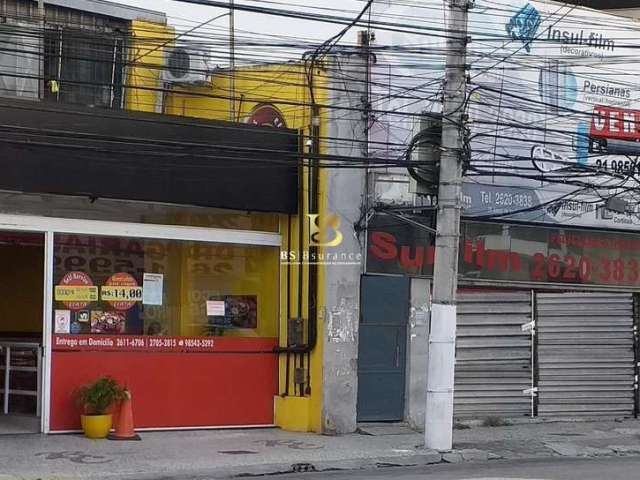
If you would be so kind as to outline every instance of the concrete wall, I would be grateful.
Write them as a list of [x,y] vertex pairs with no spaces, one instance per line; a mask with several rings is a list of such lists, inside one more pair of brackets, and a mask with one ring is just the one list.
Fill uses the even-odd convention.
[[[356,425],[358,329],[359,324],[360,280],[364,265],[353,265],[327,265],[324,270],[325,306],[321,313],[324,317],[323,407],[322,416],[324,433],[341,434],[355,431]],[[330,67],[332,73],[331,104],[354,108],[354,111],[334,109],[329,112],[330,120],[327,134],[331,139],[340,138],[341,142],[331,141],[328,153],[335,155],[360,156],[361,143],[348,140],[362,140],[366,127],[360,111],[364,86],[365,63],[359,55],[336,55]],[[354,225],[360,217],[365,196],[365,169],[323,169],[326,180],[326,191],[322,196],[327,203],[323,211],[338,214],[341,219],[340,229],[345,238],[340,246],[324,250],[333,253],[364,253],[363,238],[357,238],[354,231]]]
[[424,430],[426,402],[426,391],[430,310],[430,280],[419,278],[411,278],[410,309],[410,317],[408,322],[406,384],[405,420],[411,428],[422,431]]

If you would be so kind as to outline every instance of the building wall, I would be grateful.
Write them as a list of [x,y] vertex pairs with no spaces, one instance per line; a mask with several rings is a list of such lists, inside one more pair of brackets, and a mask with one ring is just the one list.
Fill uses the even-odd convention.
[[[232,82],[228,71],[221,70],[212,74],[211,85],[206,87],[174,87],[165,97],[162,111],[167,114],[211,119],[230,120],[246,123],[256,119],[253,114],[265,104],[276,107],[286,127],[300,130],[305,139],[309,137],[311,129],[310,93],[304,66],[300,62],[281,65],[239,68],[234,74],[235,91],[231,91]],[[305,369],[310,369],[310,383],[298,389],[293,382],[293,375],[286,377],[286,355],[280,355],[280,396],[275,398],[275,423],[288,430],[322,432],[323,428],[322,410],[323,400],[323,316],[319,313],[317,318],[319,335],[318,341],[310,356],[310,364],[303,360]],[[287,347],[287,327],[289,318],[303,318],[307,335],[309,318],[309,296],[308,267],[302,268],[302,303],[299,308],[297,301],[300,269],[296,267],[287,268],[283,266],[280,270],[280,310],[279,327],[280,347]],[[306,215],[309,210],[307,190],[309,172],[305,167],[301,181],[304,195],[303,222],[303,244],[299,244],[298,238],[300,217],[275,216],[283,241],[283,251],[307,251],[309,247],[309,226]],[[318,103],[323,105],[327,103],[326,73],[320,68],[314,75],[314,95]],[[326,135],[326,121],[321,121],[321,137]],[[320,180],[322,190],[326,179],[322,176]],[[320,281],[319,294],[321,299],[323,285]],[[326,145],[320,148],[326,153]],[[317,303],[323,304],[320,298]]]
[[426,406],[427,370],[429,325],[431,305],[430,280],[422,278],[411,278],[410,314],[407,337],[408,348],[407,352],[405,419],[411,428],[424,431]]
[[141,21],[132,21],[131,26],[131,31],[129,55],[129,66],[126,76],[125,108],[129,110],[160,113],[162,109],[162,103],[164,94],[162,80],[162,68],[165,63],[165,52],[167,47],[172,45],[175,33],[172,27],[166,25]]
[[[363,271],[363,264],[355,265],[328,266],[324,271],[325,296],[323,300],[324,330],[324,369],[323,432],[338,434],[356,431],[358,332],[360,317],[360,278]],[[366,62],[360,54],[336,55],[332,60],[331,69],[333,73],[330,105],[346,107],[347,110],[333,108],[328,113],[328,136],[333,139],[340,138],[340,142],[333,141],[328,151],[331,155],[362,157],[362,139],[366,138],[367,124],[361,113],[362,99],[366,97],[365,85],[366,73]],[[336,253],[358,253],[364,255],[363,238],[357,235],[354,228],[363,214],[366,191],[366,170],[362,168],[344,169],[323,169],[325,181],[322,198],[325,203],[325,210],[339,215],[344,239],[341,245],[329,251]],[[342,75],[343,70],[349,73]]]

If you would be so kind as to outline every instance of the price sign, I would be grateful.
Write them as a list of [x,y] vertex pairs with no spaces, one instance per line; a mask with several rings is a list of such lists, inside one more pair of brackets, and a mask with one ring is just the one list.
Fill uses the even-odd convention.
[[104,301],[131,301],[135,302],[142,301],[143,293],[142,287],[131,287],[109,286],[103,286],[101,289],[101,299]]
[[62,301],[67,308],[71,310],[81,310],[87,307],[90,303],[98,300],[98,287],[93,285],[91,277],[85,273],[80,271],[74,271],[66,273],[54,290],[54,297],[56,301]]
[[109,302],[114,309],[123,311],[131,309],[138,302],[142,302],[142,287],[138,286],[136,279],[130,274],[126,272],[120,272],[113,275],[107,280],[105,285],[101,289],[102,300]]
[[71,285],[67,286],[63,285],[57,285],[55,288],[55,301],[72,302],[90,302],[98,300],[98,287],[94,286],[75,286]]

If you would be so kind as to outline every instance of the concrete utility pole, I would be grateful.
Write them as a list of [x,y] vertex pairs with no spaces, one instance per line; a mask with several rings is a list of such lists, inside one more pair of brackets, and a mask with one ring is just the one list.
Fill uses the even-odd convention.
[[430,337],[429,341],[425,437],[426,448],[449,451],[452,446],[456,323],[456,303],[462,184],[462,162],[464,138],[464,110],[466,91],[466,55],[468,10],[471,4],[468,0],[447,0],[445,4],[447,19],[447,49],[443,106],[442,149],[440,167],[437,212],[437,225]]
[[235,94],[236,96],[235,75],[235,11],[234,0],[229,0],[229,47],[230,73],[230,95],[231,99],[230,112],[230,121],[235,122],[236,120],[236,101]]
[[[37,14],[39,18],[40,22],[41,30],[42,28],[39,47],[39,51],[44,51],[45,21],[45,5],[44,0],[38,0],[37,7]],[[42,55],[39,60],[38,87],[39,92],[38,93],[40,99],[44,99],[46,84],[45,86],[44,63],[44,55]]]

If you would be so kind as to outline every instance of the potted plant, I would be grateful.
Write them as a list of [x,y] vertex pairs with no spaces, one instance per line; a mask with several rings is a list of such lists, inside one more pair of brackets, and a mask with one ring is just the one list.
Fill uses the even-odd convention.
[[77,399],[79,405],[82,409],[81,422],[84,433],[88,438],[97,439],[106,438],[111,429],[113,421],[110,409],[115,403],[125,398],[126,390],[122,387],[111,377],[103,377],[92,383],[83,386],[78,390]]

